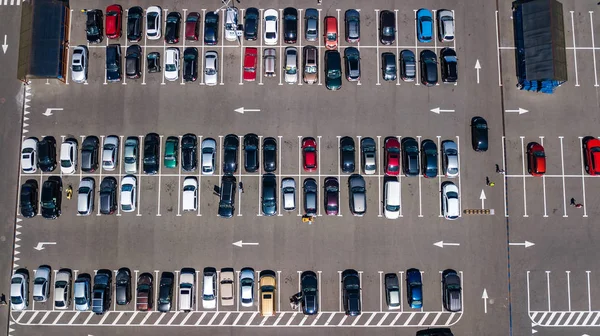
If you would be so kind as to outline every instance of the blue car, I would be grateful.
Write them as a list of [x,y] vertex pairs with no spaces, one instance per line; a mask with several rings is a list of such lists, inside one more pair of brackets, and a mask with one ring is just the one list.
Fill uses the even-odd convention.
[[411,308],[416,309],[422,308],[423,301],[422,290],[422,283],[420,270],[413,268],[407,270],[406,275],[407,294],[408,302]]
[[417,25],[417,37],[419,42],[426,43],[431,42],[433,34],[433,19],[432,12],[427,9],[423,8],[418,10],[416,15]]

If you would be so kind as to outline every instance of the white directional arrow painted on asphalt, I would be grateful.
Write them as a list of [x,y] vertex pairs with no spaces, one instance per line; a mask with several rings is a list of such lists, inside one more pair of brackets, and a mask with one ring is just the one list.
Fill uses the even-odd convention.
[[233,111],[240,113],[240,114],[244,114],[246,112],[258,112],[261,110],[259,109],[247,109],[243,107],[241,107],[236,109]]
[[56,245],[56,242],[40,242],[33,248],[39,251],[45,249],[44,245]]
[[525,243],[509,243],[509,245],[516,246],[524,246],[526,248],[530,247],[536,244],[528,241],[523,242]]
[[480,81],[480,72],[481,66],[479,61],[477,58],[476,62],[475,67],[477,75],[477,82],[479,85]]
[[451,109],[453,110],[447,109],[442,109],[439,107],[432,109],[429,111],[436,113],[436,114],[440,114],[442,111],[442,113],[455,112],[455,110]]
[[47,108],[45,112],[43,113],[42,114],[46,116],[50,116],[53,115],[52,111],[61,111],[64,109],[62,108]]
[[484,287],[483,293],[481,298],[484,300],[484,313],[487,314],[487,303],[488,295],[486,290]]
[[519,115],[529,112],[528,110],[521,108],[517,108],[519,109],[505,110],[506,113],[518,113]]
[[240,247],[241,247],[245,245],[250,245],[252,246],[259,245],[259,243],[244,243],[241,239],[240,241],[234,242],[233,245]]
[[433,245],[437,246],[441,248],[443,248],[445,246],[460,246],[460,244],[458,243],[445,243],[442,241],[440,241],[433,244]]
[[8,47],[7,42],[7,36],[5,33],[4,40],[4,44],[3,42],[2,47],[4,53],[5,55]]
[[486,198],[486,196],[483,188],[480,195],[481,204],[481,208],[484,209],[485,209],[485,205],[484,205]]

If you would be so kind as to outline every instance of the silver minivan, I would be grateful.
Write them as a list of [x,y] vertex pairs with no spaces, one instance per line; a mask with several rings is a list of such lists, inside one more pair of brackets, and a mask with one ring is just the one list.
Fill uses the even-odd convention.
[[305,214],[309,216],[315,216],[317,212],[317,184],[314,178],[308,178],[303,182],[304,198],[304,206]]
[[275,69],[276,63],[276,52],[274,48],[269,48],[264,50],[264,56],[263,54],[265,76],[268,77],[275,77],[276,75]]
[[296,186],[294,178],[284,178],[281,183],[282,195],[283,204],[284,210],[289,211],[293,211],[296,207]]
[[77,203],[78,214],[82,216],[86,216],[93,212],[94,206],[94,199],[95,191],[94,193],[95,186],[95,182],[94,178],[90,177],[84,177],[81,181],[78,188]]

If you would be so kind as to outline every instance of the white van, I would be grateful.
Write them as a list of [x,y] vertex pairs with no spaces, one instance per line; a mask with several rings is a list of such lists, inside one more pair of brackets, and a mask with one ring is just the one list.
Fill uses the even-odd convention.
[[182,204],[183,211],[197,211],[197,203],[198,183],[196,177],[190,177],[186,177],[183,183],[183,187]]
[[191,268],[182,268],[181,271],[179,281],[179,298],[178,302],[180,311],[192,311],[194,307],[195,295],[195,269]]
[[237,39],[238,12],[237,8],[228,7],[226,11],[225,30],[225,39],[228,41],[236,41]]
[[394,180],[385,182],[384,193],[384,214],[387,219],[396,219],[399,217],[400,209],[400,182]]

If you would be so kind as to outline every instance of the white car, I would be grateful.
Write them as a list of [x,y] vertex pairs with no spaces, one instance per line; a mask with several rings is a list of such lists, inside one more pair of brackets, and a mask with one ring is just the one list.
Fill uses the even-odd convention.
[[87,47],[83,45],[79,45],[73,49],[73,52],[71,66],[71,78],[73,82],[79,83],[83,83],[87,81],[88,67],[88,51]]
[[84,177],[80,182],[78,189],[77,202],[77,206],[78,214],[82,216],[90,215],[94,208],[95,182],[92,177]]
[[202,175],[213,175],[215,170],[215,161],[216,145],[216,141],[211,138],[207,138],[202,141],[201,148],[201,159]]
[[35,173],[37,170],[37,153],[38,139],[33,137],[24,140],[22,144],[21,161],[21,165],[23,173]]
[[212,267],[205,267],[203,274],[203,280],[202,301],[202,305],[204,309],[215,309],[217,301],[217,293],[216,289],[217,283],[217,276],[216,269]]
[[102,168],[107,171],[114,171],[118,163],[118,159],[119,139],[116,135],[111,135],[106,137],[103,145],[102,158]]
[[137,174],[138,162],[139,153],[138,155],[139,142],[138,138],[134,136],[131,136],[126,139],[124,146],[124,154],[123,152],[124,169],[126,174]]
[[78,155],[77,140],[70,138],[64,141],[61,145],[60,159],[61,171],[64,174],[72,174],[76,172],[77,166],[77,153]]
[[162,9],[157,6],[149,6],[146,11],[146,32],[148,40],[156,40],[161,38],[162,24]]
[[179,49],[174,47],[166,48],[166,52],[164,68],[164,73],[165,79],[171,81],[175,81],[179,78],[180,60],[180,53]]
[[454,220],[458,218],[460,214],[459,193],[458,187],[452,182],[448,182],[443,185],[442,190],[442,209],[443,215],[446,219],[450,220]]
[[243,307],[252,307],[254,303],[254,293],[255,273],[252,268],[243,268],[240,272],[240,277],[239,281],[240,285],[240,302]]
[[453,178],[459,175],[458,157],[458,148],[455,142],[450,140],[442,142],[442,167],[444,174],[449,178]]
[[295,198],[296,192],[296,184],[294,178],[284,178],[281,182],[282,197],[283,205],[284,210],[288,211],[295,210],[296,206],[296,202]]
[[137,180],[135,176],[127,175],[122,179],[121,186],[120,200],[121,208],[122,212],[131,212],[135,211],[136,207],[136,202],[137,198],[136,193]]
[[225,14],[226,18],[225,19],[225,39],[228,41],[237,41],[237,35],[236,30],[237,32],[238,18],[238,8],[228,7]]
[[279,24],[278,12],[274,9],[267,9],[264,13],[265,20],[264,27],[264,39],[266,45],[276,45],[278,41],[278,22]]
[[182,268],[179,279],[179,298],[178,302],[180,311],[189,311],[193,310],[195,298],[195,269],[191,268]]
[[71,298],[71,273],[69,270],[63,269],[56,274],[54,288],[54,308],[63,310],[66,309],[70,306]]
[[23,269],[18,269],[11,279],[10,296],[12,310],[19,311],[27,309],[29,304],[29,277],[27,271]]
[[454,40],[455,30],[454,17],[452,11],[444,9],[437,11],[438,30],[439,38],[440,42],[450,42]]
[[46,266],[40,266],[35,273],[35,278],[33,284],[33,300],[39,302],[46,302],[48,298],[50,291],[50,280],[51,274],[50,276],[51,271],[50,267]]
[[183,211],[197,211],[198,182],[196,177],[189,176],[184,179],[183,186],[182,205]]
[[213,51],[207,51],[205,54],[205,60],[204,65],[205,63],[204,74],[204,80],[206,85],[213,86],[217,84],[218,70],[218,56],[217,52]]

